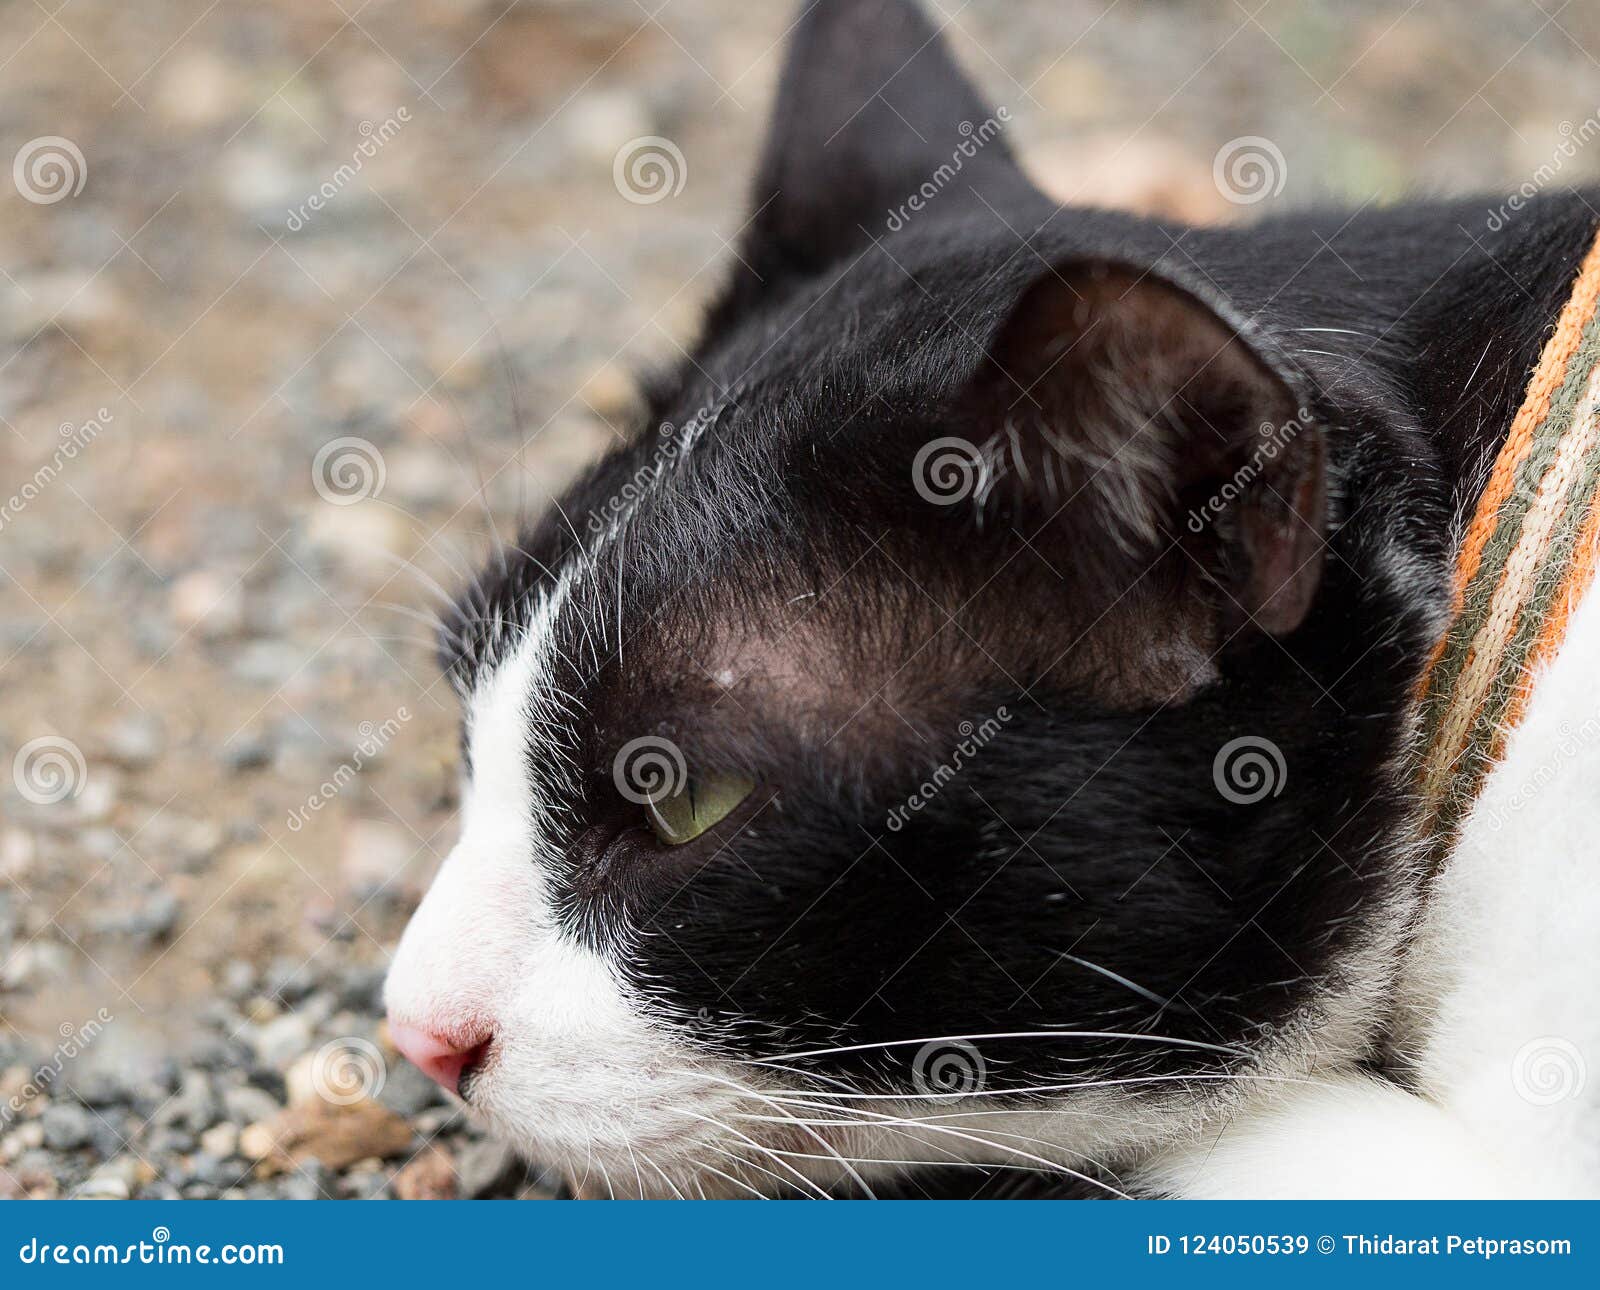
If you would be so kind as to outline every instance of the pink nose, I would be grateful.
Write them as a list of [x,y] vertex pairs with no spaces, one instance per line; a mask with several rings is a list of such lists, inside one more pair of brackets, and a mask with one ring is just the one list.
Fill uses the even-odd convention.
[[457,1093],[463,1071],[483,1060],[493,1037],[477,1038],[463,1046],[451,1042],[428,1030],[407,1024],[391,1022],[389,1029],[391,1039],[398,1050],[425,1074],[451,1093]]

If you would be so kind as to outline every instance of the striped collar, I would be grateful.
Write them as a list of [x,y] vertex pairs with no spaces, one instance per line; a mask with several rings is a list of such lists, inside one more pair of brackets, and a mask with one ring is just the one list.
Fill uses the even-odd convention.
[[1422,756],[1420,793],[1428,835],[1444,842],[1452,838],[1524,711],[1537,669],[1551,658],[1563,640],[1569,618],[1594,576],[1600,531],[1600,347],[1600,238],[1597,234],[1539,360],[1462,543],[1455,573],[1453,619],[1425,669],[1420,686]]

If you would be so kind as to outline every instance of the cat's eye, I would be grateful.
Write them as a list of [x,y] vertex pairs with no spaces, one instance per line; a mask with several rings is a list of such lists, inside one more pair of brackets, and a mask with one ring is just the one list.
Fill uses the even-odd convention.
[[737,775],[712,773],[691,777],[681,790],[674,795],[648,801],[645,810],[650,828],[660,842],[669,846],[682,845],[698,837],[723,820],[748,798],[755,788],[754,780]]

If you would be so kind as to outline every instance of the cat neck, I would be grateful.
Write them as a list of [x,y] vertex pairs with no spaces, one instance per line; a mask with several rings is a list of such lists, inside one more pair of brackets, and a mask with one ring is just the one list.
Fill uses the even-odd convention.
[[1409,366],[1405,381],[1449,490],[1456,520],[1463,523],[1475,508],[1523,400],[1530,379],[1567,301],[1600,224],[1595,196],[1569,192],[1541,198],[1512,213],[1477,201],[1447,212],[1438,224],[1439,249],[1420,267],[1425,274],[1447,253],[1453,258],[1440,277],[1409,283],[1417,298],[1398,326],[1414,352],[1399,358]]

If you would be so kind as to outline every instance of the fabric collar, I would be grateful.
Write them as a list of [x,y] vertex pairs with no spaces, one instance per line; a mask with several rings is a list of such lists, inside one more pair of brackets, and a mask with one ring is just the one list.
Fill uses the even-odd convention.
[[1597,234],[1543,351],[1463,540],[1455,570],[1453,619],[1424,671],[1420,687],[1422,760],[1420,786],[1424,824],[1434,838],[1452,838],[1526,707],[1537,669],[1559,649],[1571,615],[1594,576],[1600,529],[1600,357],[1600,238]]

